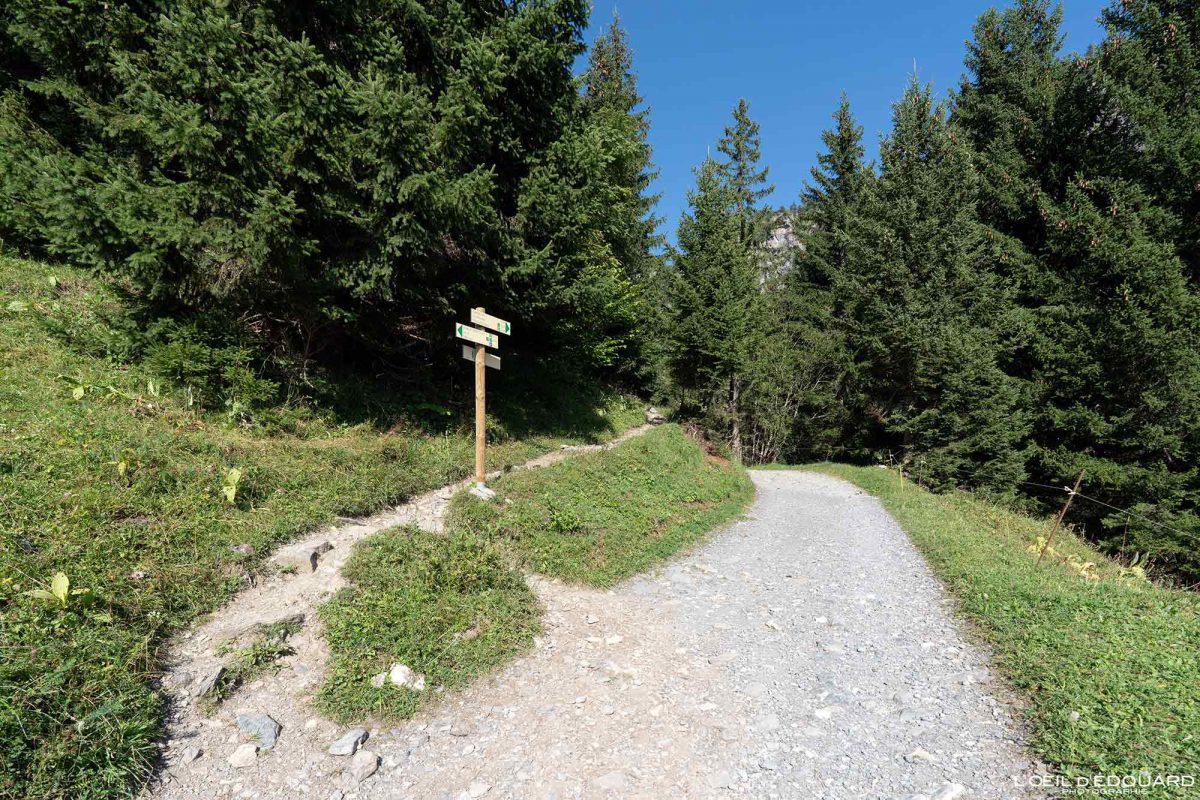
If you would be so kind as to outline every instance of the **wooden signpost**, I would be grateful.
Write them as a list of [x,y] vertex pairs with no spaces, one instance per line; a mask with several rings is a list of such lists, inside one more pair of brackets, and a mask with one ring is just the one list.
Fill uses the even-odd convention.
[[[500,357],[487,352],[486,347],[499,348],[498,336],[483,330],[460,323],[455,326],[456,337],[472,342],[475,346],[463,345],[462,357],[475,363],[476,436],[476,486],[471,492],[486,499],[492,499],[495,495],[486,485],[486,389],[486,368],[500,369]],[[471,313],[471,322],[499,333],[511,334],[511,326],[509,322],[487,314],[483,308],[472,308]]]

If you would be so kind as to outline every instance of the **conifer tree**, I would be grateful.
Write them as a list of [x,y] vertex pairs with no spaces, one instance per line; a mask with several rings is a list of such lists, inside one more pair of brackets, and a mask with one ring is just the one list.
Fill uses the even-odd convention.
[[817,156],[818,165],[811,169],[811,182],[807,183],[801,195],[801,231],[805,247],[802,260],[805,280],[817,286],[829,286],[833,277],[845,268],[848,219],[853,214],[864,188],[873,176],[864,162],[863,130],[854,120],[847,97],[843,94],[840,104],[833,116],[834,128],[823,131],[821,137],[826,150]]
[[634,281],[649,282],[659,260],[653,254],[653,249],[661,243],[655,231],[660,220],[652,213],[659,196],[650,192],[649,188],[657,173],[651,161],[651,148],[649,144],[649,113],[638,90],[633,65],[633,53],[616,11],[608,28],[595,39],[590,52],[588,67],[584,75],[583,111],[598,124],[610,126],[615,135],[627,141],[613,159],[609,168],[611,185],[624,189],[630,194],[622,211],[625,217],[619,230],[614,232],[614,249]]
[[739,237],[744,243],[759,242],[766,232],[765,227],[770,215],[758,203],[773,192],[774,186],[767,183],[768,167],[758,167],[761,156],[761,142],[758,123],[749,116],[749,103],[742,97],[733,111],[733,124],[726,127],[717,147],[724,160],[718,163],[718,169],[732,196],[733,210],[738,219]]
[[922,477],[936,485],[975,485],[1008,492],[1023,475],[1021,444],[1027,426],[1017,407],[1018,387],[996,364],[1003,345],[997,333],[1009,303],[1005,290],[982,267],[988,256],[985,234],[975,215],[975,180],[969,148],[947,120],[944,107],[933,102],[930,89],[913,81],[894,108],[893,129],[881,146],[881,175],[865,194],[862,213],[853,217],[846,271],[837,278],[839,316],[853,360],[848,377],[848,401],[857,417],[857,446],[864,452],[898,452]]
[[739,196],[726,180],[720,164],[708,157],[696,171],[697,186],[689,195],[690,212],[681,219],[673,265],[672,305],[675,313],[672,371],[676,384],[697,394],[711,426],[722,431],[736,460],[742,459],[742,398],[764,318],[758,268],[753,252],[742,238],[744,215],[738,211]]

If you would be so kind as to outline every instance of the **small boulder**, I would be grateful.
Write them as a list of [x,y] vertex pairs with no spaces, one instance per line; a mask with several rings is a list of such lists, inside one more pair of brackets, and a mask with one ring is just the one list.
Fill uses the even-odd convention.
[[252,740],[257,740],[262,750],[269,750],[274,746],[281,730],[281,725],[271,717],[265,714],[256,713],[252,714],[240,714],[237,718],[237,725],[243,737]]
[[361,782],[372,776],[377,771],[380,761],[379,757],[373,752],[366,750],[358,750],[351,760],[346,773],[357,782]]
[[647,422],[652,425],[659,425],[666,422],[665,416],[654,407],[652,406],[645,411],[645,418]]
[[331,745],[328,749],[329,754],[337,756],[350,756],[355,754],[362,743],[367,740],[368,736],[367,730],[363,728],[354,728],[346,733]]
[[252,743],[247,743],[239,746],[231,755],[228,760],[229,764],[235,768],[243,768],[251,766],[255,763],[258,750],[258,746]]

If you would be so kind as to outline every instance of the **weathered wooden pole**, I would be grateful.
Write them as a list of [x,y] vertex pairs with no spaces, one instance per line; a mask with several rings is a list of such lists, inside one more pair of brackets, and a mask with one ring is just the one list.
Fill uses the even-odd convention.
[[[487,368],[500,369],[501,364],[499,356],[489,353],[487,347],[498,348],[499,340],[494,334],[458,322],[455,326],[456,337],[470,341],[473,346],[463,346],[462,351],[463,358],[475,362],[475,476],[477,485],[471,493],[486,499],[494,499],[494,493],[486,487],[486,372]],[[472,308],[470,321],[498,333],[509,334],[512,326],[509,322],[487,314],[483,308]]]
[[1072,490],[1071,490],[1063,507],[1056,519],[1055,524],[1042,549],[1037,560],[1036,565],[1040,565],[1046,553],[1050,547],[1054,537],[1064,520],[1074,499],[1080,488],[1082,480],[1085,472],[1081,470]]
[[486,349],[482,346],[476,346],[475,351],[475,456],[476,478],[477,484],[486,484],[486,460],[485,456],[486,444]]

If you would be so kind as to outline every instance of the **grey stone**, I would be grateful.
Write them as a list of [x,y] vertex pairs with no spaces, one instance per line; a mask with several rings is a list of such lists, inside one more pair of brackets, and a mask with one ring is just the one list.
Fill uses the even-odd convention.
[[654,407],[652,406],[645,411],[645,418],[648,424],[659,425],[666,422],[666,417]]
[[182,751],[178,759],[177,763],[182,764],[188,764],[198,759],[202,755],[203,751],[198,747],[187,747]]
[[191,693],[193,697],[200,698],[206,697],[212,694],[226,671],[224,666],[217,666],[192,684]]
[[347,769],[347,774],[357,782],[361,782],[372,776],[378,769],[380,759],[375,753],[367,750],[358,750],[352,758]]
[[256,740],[262,750],[269,750],[275,745],[282,728],[280,724],[270,716],[260,713],[252,713],[250,714],[239,714],[237,718],[237,725],[243,737]]
[[308,573],[315,572],[319,565],[321,556],[333,549],[333,545],[327,541],[316,544],[309,544],[295,545],[283,548],[272,557],[272,561],[281,567],[293,569],[299,572]]
[[362,743],[366,741],[368,737],[368,733],[366,729],[360,727],[352,729],[346,733],[331,745],[328,749],[329,754],[337,756],[351,756],[355,754]]

